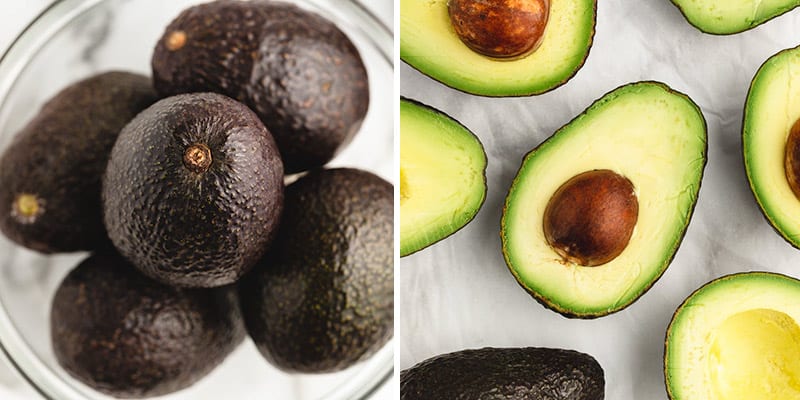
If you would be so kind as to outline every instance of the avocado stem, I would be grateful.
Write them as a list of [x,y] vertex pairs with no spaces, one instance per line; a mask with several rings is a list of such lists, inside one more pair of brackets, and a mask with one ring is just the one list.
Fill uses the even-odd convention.
[[185,32],[181,30],[179,30],[171,33],[167,36],[165,44],[166,48],[171,51],[176,51],[182,48],[186,43],[187,36]]
[[19,223],[28,224],[35,222],[38,216],[44,212],[44,202],[37,197],[36,195],[28,193],[20,193],[15,199],[12,205],[12,215]]
[[212,157],[210,148],[206,145],[202,143],[195,143],[187,148],[184,154],[183,161],[185,166],[194,173],[202,173],[208,170],[212,162]]

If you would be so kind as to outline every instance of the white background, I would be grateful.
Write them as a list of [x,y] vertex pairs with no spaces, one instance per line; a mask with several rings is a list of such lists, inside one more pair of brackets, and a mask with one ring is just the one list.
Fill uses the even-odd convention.
[[[52,1],[49,0],[27,0],[23,1],[0,1],[0,52],[4,52],[16,37],[25,27],[34,18]],[[0,395],[1,400],[37,399],[41,397],[8,366],[6,360],[0,354]],[[389,26],[393,26],[393,4],[390,0],[370,1],[358,0],[364,3]],[[373,399],[378,400],[393,399],[396,395],[397,379],[385,386],[374,395]]]
[[[776,234],[762,216],[747,185],[741,153],[741,116],[749,84],[759,66],[777,51],[800,44],[800,8],[746,33],[723,37],[704,34],[688,24],[669,0],[599,0],[594,44],[584,67],[569,83],[545,95],[522,98],[480,98],[449,89],[402,64],[401,69],[401,94],[443,110],[472,130],[483,141],[488,157],[488,198],[473,222],[450,238],[400,261],[400,362],[403,369],[434,355],[463,349],[490,346],[537,346],[575,349],[594,355],[605,369],[607,400],[651,400],[667,398],[663,381],[662,362],[665,331],[675,309],[696,288],[716,277],[746,270],[768,270],[800,277],[800,253]],[[640,80],[659,80],[688,95],[701,107],[708,124],[708,162],[694,217],[681,247],[669,269],[648,293],[623,312],[595,320],[569,320],[539,305],[519,287],[505,265],[500,248],[500,219],[504,198],[525,154],[603,95],[620,85]]]

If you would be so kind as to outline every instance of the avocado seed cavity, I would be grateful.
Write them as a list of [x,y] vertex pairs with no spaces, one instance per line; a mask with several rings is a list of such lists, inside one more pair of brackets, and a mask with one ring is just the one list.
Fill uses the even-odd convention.
[[33,194],[27,193],[22,193],[17,196],[12,204],[11,214],[13,218],[22,224],[29,224],[34,223],[39,216],[44,212],[44,201]]
[[589,267],[602,265],[616,258],[626,247],[631,237],[638,218],[639,205],[633,184],[626,178],[610,170],[593,170],[576,175],[561,186],[550,199],[545,209],[543,225],[545,237],[549,245],[567,262]]
[[800,199],[800,119],[795,122],[790,131],[787,141],[785,151],[785,171],[787,180],[791,189],[797,198]]
[[200,143],[196,143],[187,148],[184,154],[183,161],[185,166],[194,173],[203,173],[210,167],[212,160],[211,151],[207,145]]
[[549,0],[449,0],[448,8],[451,24],[461,41],[472,50],[487,57],[502,59],[515,59],[524,57],[536,50],[541,43],[549,15]]

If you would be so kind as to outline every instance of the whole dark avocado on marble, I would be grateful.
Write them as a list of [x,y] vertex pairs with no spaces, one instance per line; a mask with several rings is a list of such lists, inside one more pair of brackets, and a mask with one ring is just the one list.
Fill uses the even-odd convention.
[[136,398],[163,395],[189,386],[206,375],[224,360],[242,341],[246,335],[238,306],[238,299],[232,286],[213,289],[180,289],[161,284],[142,275],[116,253],[94,254],[82,262],[68,274],[56,291],[52,303],[50,318],[53,350],[60,365],[75,378],[97,390],[116,397]]
[[353,169],[314,170],[286,188],[286,207],[280,229],[272,250],[253,270],[240,281],[240,299],[247,329],[259,350],[273,365],[285,371],[310,373],[329,372],[343,369],[372,355],[387,342],[393,333],[393,186],[370,172]]
[[316,14],[283,2],[255,0],[251,1],[218,1],[192,7],[182,12],[168,27],[156,46],[152,60],[155,88],[163,95],[203,91],[211,91],[225,94],[246,104],[255,111],[274,136],[283,157],[286,173],[295,173],[321,166],[331,160],[340,149],[350,141],[360,127],[369,106],[369,90],[367,73],[358,51],[349,38],[331,22]]
[[114,246],[145,275],[167,284],[186,287],[214,287],[234,283],[263,256],[276,232],[283,205],[283,168],[273,138],[255,114],[241,103],[222,95],[211,93],[195,93],[169,97],[156,103],[142,112],[123,129],[112,151],[103,183],[103,199],[105,224]]
[[525,400],[602,400],[604,396],[604,372],[595,359],[589,355],[571,350],[529,347],[525,348],[485,348],[473,350],[464,350],[437,356],[421,362],[411,368],[401,371],[400,378],[400,400],[458,399]]
[[112,148],[120,131],[134,116],[157,100],[157,96],[148,77],[131,73],[114,71],[92,76],[67,87],[48,100],[38,113],[16,136],[0,157],[0,230],[11,240],[25,247],[44,253],[83,251],[110,247],[103,224],[101,200],[101,180]]

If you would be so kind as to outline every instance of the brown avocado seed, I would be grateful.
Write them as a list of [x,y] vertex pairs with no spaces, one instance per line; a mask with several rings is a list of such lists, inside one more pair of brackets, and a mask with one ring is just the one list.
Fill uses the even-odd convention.
[[576,175],[561,186],[550,199],[545,209],[543,225],[545,237],[548,243],[565,261],[587,267],[602,265],[616,258],[626,247],[631,237],[638,218],[638,203],[633,184],[626,178],[610,170],[593,170]]
[[787,180],[791,189],[797,198],[800,199],[800,119],[795,122],[790,131],[785,148],[785,171]]
[[461,41],[475,52],[492,58],[509,59],[521,58],[536,50],[541,43],[549,14],[549,0],[449,0],[448,8],[451,24]]
[[187,148],[184,154],[183,161],[185,166],[191,171],[199,174],[204,172],[208,169],[212,162],[212,158],[211,151],[207,145],[200,143],[196,143]]

